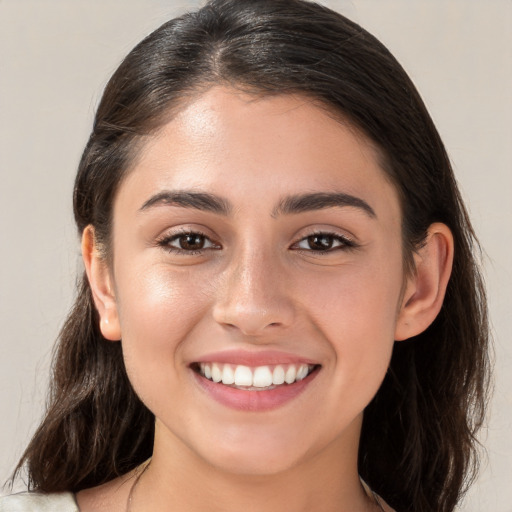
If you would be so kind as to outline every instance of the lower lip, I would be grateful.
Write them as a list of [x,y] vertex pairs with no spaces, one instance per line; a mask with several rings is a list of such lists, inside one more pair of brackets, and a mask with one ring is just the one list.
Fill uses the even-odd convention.
[[253,391],[243,390],[213,382],[194,371],[194,375],[201,388],[215,400],[220,403],[233,409],[251,412],[260,412],[275,409],[282,406],[302,394],[319,372],[318,369],[311,373],[304,379],[291,384],[280,385],[273,389],[258,391]]

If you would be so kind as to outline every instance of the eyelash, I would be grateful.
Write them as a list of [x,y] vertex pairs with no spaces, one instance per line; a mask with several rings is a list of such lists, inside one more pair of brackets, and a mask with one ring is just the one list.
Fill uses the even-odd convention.
[[[357,244],[349,238],[337,233],[321,231],[311,233],[292,244],[290,248],[302,254],[311,253],[322,256],[340,250],[348,250],[356,248]],[[197,230],[195,231],[183,231],[178,233],[163,237],[157,241],[157,245],[174,254],[191,255],[198,255],[202,254],[207,250],[216,249],[220,249],[220,245],[215,243],[205,234]],[[188,236],[200,236],[204,241],[208,241],[212,246],[195,250],[190,250],[174,247],[170,245],[172,242],[177,241],[181,238]],[[312,237],[317,237],[330,238],[334,241],[341,244],[333,248],[329,248],[317,250],[299,248],[298,245]]]

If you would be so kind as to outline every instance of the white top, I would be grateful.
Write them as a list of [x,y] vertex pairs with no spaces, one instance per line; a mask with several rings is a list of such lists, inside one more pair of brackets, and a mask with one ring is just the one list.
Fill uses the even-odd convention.
[[[23,492],[7,496],[0,497],[0,512],[80,512],[74,494],[70,492],[55,493],[47,494],[32,492]],[[375,498],[381,509],[385,512],[395,512],[380,498]],[[365,489],[368,489],[367,485],[363,482]]]
[[68,492],[46,494],[31,492],[23,492],[21,493],[0,497],[0,512],[80,512],[73,493]]

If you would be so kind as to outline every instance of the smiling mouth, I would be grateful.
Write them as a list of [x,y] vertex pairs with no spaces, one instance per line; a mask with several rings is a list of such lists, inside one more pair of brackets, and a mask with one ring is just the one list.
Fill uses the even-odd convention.
[[191,366],[193,370],[206,379],[210,381],[237,389],[248,391],[265,391],[275,389],[282,386],[288,386],[305,379],[320,368],[320,365],[308,364],[296,364],[266,365],[253,367],[220,363],[196,363]]

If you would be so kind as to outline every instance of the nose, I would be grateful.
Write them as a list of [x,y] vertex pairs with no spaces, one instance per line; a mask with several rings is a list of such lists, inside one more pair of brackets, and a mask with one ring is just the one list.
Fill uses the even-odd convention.
[[222,281],[222,290],[218,290],[217,298],[213,310],[214,320],[223,326],[235,329],[247,336],[256,336],[265,334],[280,328],[290,327],[294,319],[294,308],[286,281],[284,269],[280,265],[277,257],[265,254],[261,251],[247,250],[245,254],[236,256],[225,272]]

